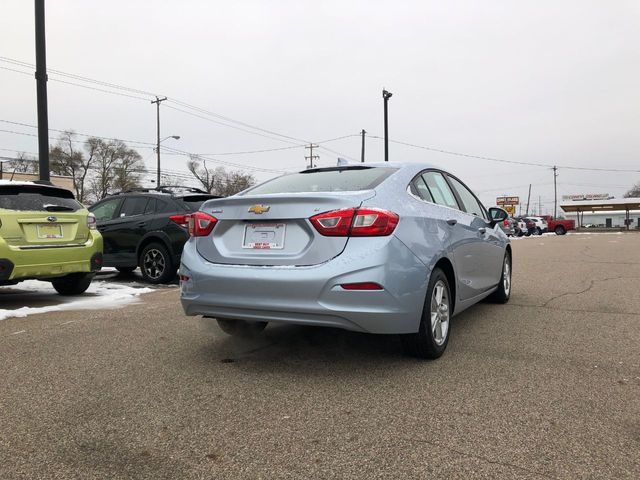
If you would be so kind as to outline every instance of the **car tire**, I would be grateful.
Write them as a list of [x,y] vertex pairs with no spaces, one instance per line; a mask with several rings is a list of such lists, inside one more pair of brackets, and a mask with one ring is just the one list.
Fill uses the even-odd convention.
[[562,235],[566,234],[566,230],[563,226],[559,225],[557,227],[556,225],[554,232],[555,230],[556,235]]
[[143,278],[148,282],[154,284],[159,284],[168,283],[174,279],[176,275],[177,269],[173,264],[171,257],[166,247],[159,243],[152,243],[144,247],[139,258],[139,265]]
[[90,285],[95,274],[87,273],[73,273],[75,274],[70,274],[63,277],[52,279],[51,283],[55,290],[61,295],[68,296],[79,295],[84,293]]
[[540,227],[536,227],[533,234],[536,235],[542,235],[543,232],[542,231]]
[[490,301],[503,304],[508,302],[510,298],[512,282],[512,261],[511,254],[507,251],[504,258],[502,272],[499,284],[497,290],[492,293],[488,298]]
[[116,267],[116,269],[121,273],[126,274],[130,274],[139,267]]
[[258,321],[250,321],[226,319],[217,319],[217,322],[222,331],[228,335],[246,338],[254,337],[261,333],[267,326],[268,322]]
[[441,269],[437,268],[432,272],[428,287],[418,332],[411,334],[406,334],[401,337],[404,352],[411,356],[427,359],[435,359],[440,357],[444,352],[448,344],[450,329],[452,305],[451,291],[447,277]]

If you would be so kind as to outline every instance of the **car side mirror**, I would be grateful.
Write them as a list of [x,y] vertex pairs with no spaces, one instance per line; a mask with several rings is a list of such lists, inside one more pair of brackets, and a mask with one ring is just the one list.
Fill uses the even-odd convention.
[[507,219],[509,215],[506,211],[500,208],[496,207],[491,207],[488,212],[491,220],[490,221],[492,227],[501,222]]

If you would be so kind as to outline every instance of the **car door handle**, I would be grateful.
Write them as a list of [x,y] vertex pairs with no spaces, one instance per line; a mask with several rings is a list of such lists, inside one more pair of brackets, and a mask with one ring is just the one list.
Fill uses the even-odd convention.
[[447,224],[452,226],[457,224],[457,220],[455,219],[448,219],[447,222]]
[[486,228],[484,227],[482,227],[478,229],[478,232],[481,234],[485,234],[486,232]]
[[146,226],[146,222],[138,222],[137,226],[140,227],[144,227]]

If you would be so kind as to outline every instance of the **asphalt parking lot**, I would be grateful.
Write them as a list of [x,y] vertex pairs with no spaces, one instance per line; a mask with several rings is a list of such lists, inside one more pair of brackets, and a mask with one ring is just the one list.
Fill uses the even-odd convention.
[[269,326],[262,338],[250,341],[231,338],[182,313],[176,287],[140,296],[139,302],[120,309],[55,312],[0,321],[0,478],[77,479],[367,478],[640,478],[640,234],[538,236],[514,242],[514,291],[509,305],[480,304],[455,318],[448,350],[440,360],[429,362],[403,357],[398,338],[301,327]]

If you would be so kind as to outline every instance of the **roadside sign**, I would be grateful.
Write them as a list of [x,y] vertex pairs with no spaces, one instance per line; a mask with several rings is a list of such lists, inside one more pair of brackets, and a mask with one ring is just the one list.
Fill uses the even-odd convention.
[[593,200],[607,200],[613,198],[607,193],[603,193],[601,194],[587,194],[567,195],[563,195],[562,198],[563,201],[570,201]]
[[503,208],[510,216],[514,216],[516,211],[515,205],[504,205]]
[[518,205],[520,204],[518,196],[502,196],[496,198],[496,205],[500,206],[505,205]]

